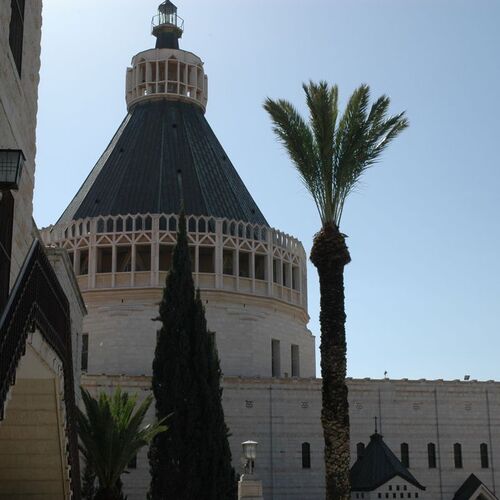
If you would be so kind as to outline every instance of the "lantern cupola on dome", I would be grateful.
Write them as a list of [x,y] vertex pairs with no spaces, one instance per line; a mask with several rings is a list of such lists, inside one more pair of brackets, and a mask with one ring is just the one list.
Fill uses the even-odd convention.
[[156,49],[160,48],[179,49],[179,45],[178,41],[182,36],[184,28],[184,21],[177,13],[177,7],[169,0],[167,0],[158,6],[158,14],[152,18],[152,34],[157,38]]
[[205,111],[208,99],[208,79],[204,71],[203,62],[195,53],[179,49],[179,40],[183,33],[184,21],[177,13],[177,8],[170,0],[166,0],[158,6],[158,14],[152,18],[152,33],[156,38],[155,48],[146,50],[139,53],[132,59],[131,67],[127,69],[126,95],[127,105],[129,110],[137,104],[154,100],[166,100],[187,102],[199,106]]

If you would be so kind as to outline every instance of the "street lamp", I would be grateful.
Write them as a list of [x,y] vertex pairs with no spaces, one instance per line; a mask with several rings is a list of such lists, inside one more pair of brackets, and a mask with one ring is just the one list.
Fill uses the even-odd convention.
[[0,192],[11,190],[19,190],[20,179],[26,158],[21,150],[2,149],[0,152]]
[[247,441],[242,443],[243,454],[247,461],[247,465],[249,472],[249,474],[253,474],[254,464],[256,458],[257,452],[257,447],[258,443],[254,441]]

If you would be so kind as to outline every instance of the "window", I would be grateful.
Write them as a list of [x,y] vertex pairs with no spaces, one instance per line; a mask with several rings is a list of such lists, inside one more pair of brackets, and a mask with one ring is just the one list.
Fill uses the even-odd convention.
[[116,272],[131,272],[131,246],[118,246],[116,249]]
[[283,286],[288,287],[290,287],[289,276],[290,265],[287,263],[283,263],[282,267],[283,285]]
[[291,348],[291,376],[294,377],[299,377],[300,375],[300,369],[299,350],[299,346],[297,345],[292,345]]
[[151,271],[151,247],[148,245],[137,245],[135,248],[136,252],[135,271],[141,272],[144,271]]
[[310,469],[311,467],[310,443],[306,442],[302,443],[302,468],[305,469]]
[[191,265],[191,271],[194,272],[195,272],[196,259],[196,250],[194,246],[189,246],[189,254]]
[[462,448],[460,443],[455,443],[453,447],[454,451],[454,460],[455,468],[463,468],[462,453]]
[[74,252],[68,252],[68,257],[71,264],[72,269],[74,269]]
[[112,272],[112,248],[110,247],[97,248],[97,273],[108,273]]
[[246,277],[246,278],[250,277],[250,254],[246,252],[241,252],[240,250],[239,255],[239,276],[242,277]]
[[172,258],[173,250],[173,246],[165,245],[160,245],[159,252],[159,271],[169,271],[171,267]]
[[234,252],[231,250],[225,250],[224,248],[223,253],[223,274],[232,275],[234,275]]
[[0,202],[0,312],[2,311],[8,299],[10,284],[11,251],[12,245],[12,235],[14,208],[14,199],[10,191],[5,191]]
[[215,273],[214,262],[214,249],[211,247],[199,247],[199,273]]
[[489,468],[489,464],[488,447],[486,443],[482,443],[480,446],[481,468]]
[[21,76],[22,63],[23,47],[24,22],[25,0],[11,0],[11,15],[9,31],[9,41],[10,47],[16,66],[19,76]]
[[89,270],[89,255],[88,250],[84,249],[86,250],[80,250],[79,253],[78,265],[79,264],[78,270],[78,274],[81,275],[87,275]]
[[82,333],[82,341],[81,362],[81,370],[85,373],[88,369],[88,356],[89,338],[88,334],[84,333],[83,335]]
[[136,469],[137,467],[137,455],[134,455],[127,465],[127,468],[130,469]]
[[278,340],[273,339],[272,342],[272,377],[280,377],[280,341]]
[[401,446],[401,461],[404,466],[408,468],[410,467],[409,456],[409,445],[406,443],[402,443]]
[[266,255],[256,254],[255,257],[255,279],[264,280],[266,279]]
[[361,459],[363,457],[365,450],[365,444],[362,442],[360,442],[356,444],[357,459]]
[[273,259],[273,279],[274,283],[280,283],[280,272],[281,268],[280,263],[277,259]]
[[436,468],[436,447],[434,443],[428,443],[427,447],[428,455],[428,467],[431,468]]
[[293,266],[292,269],[292,288],[295,290],[299,290],[299,268],[295,266]]

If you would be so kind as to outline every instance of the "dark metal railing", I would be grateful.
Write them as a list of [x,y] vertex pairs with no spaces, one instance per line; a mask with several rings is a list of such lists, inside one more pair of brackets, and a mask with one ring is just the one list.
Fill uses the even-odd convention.
[[15,382],[16,369],[21,358],[25,352],[28,333],[37,329],[55,352],[63,364],[64,376],[64,400],[67,420],[66,425],[69,448],[69,463],[71,467],[71,485],[74,499],[80,500],[80,477],[78,447],[78,440],[76,430],[76,408],[74,388],[71,335],[71,324],[69,303],[40,242],[35,240],[30,249],[10,295],[5,308],[0,317],[0,419],[2,418],[7,395],[10,388]]
[[184,19],[177,15],[178,14],[172,13],[174,14],[158,14],[152,18],[151,26],[152,30],[160,26],[169,25],[173,26],[177,28],[182,31],[184,30]]

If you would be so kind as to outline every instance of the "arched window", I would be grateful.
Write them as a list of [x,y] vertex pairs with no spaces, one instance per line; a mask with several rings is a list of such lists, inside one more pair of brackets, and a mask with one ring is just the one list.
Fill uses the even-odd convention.
[[362,458],[364,454],[365,449],[365,445],[363,442],[359,442],[356,446],[357,456],[358,459]]
[[434,443],[428,443],[427,447],[428,455],[428,467],[431,468],[436,468],[436,447]]
[[454,447],[454,458],[455,468],[463,468],[462,453],[462,447],[460,443],[455,443],[453,449]]
[[310,445],[310,443],[306,442],[302,443],[302,468],[305,469],[310,469],[311,467]]
[[480,447],[481,467],[484,468],[489,468],[489,466],[488,447],[486,443],[481,443]]
[[401,446],[401,461],[404,466],[408,468],[410,467],[409,456],[409,445],[406,443],[402,443]]

